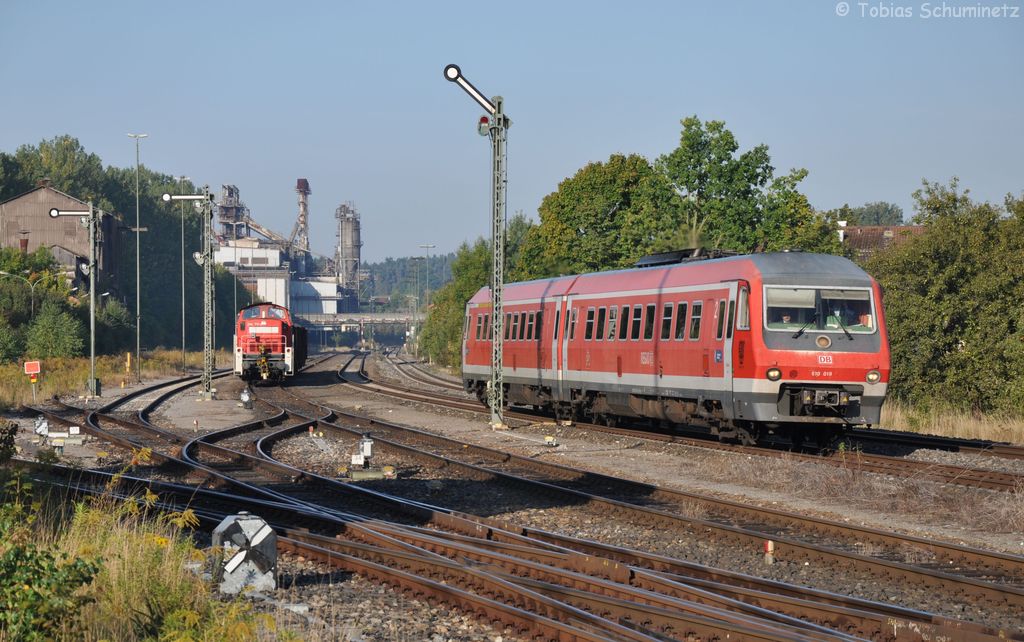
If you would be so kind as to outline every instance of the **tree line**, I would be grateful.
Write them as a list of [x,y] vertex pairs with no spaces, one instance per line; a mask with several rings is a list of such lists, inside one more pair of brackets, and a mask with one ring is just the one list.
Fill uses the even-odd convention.
[[[120,234],[115,275],[100,275],[97,292],[112,292],[97,304],[97,351],[110,354],[134,347],[136,286],[135,263],[135,208],[135,168],[105,167],[98,155],[87,152],[76,138],[64,135],[32,145],[23,145],[13,153],[0,152],[0,202],[32,190],[40,179],[48,179],[51,187],[84,201],[89,201],[118,219]],[[181,226],[184,219],[186,336],[187,348],[202,349],[202,269],[190,257],[202,247],[202,216],[193,208],[167,204],[159,198],[165,192],[176,193],[182,188],[175,177],[140,166],[139,226],[148,229],[140,235],[142,344],[144,348],[181,347]],[[86,292],[71,293],[63,278],[58,278],[59,267],[44,247],[24,258],[17,250],[6,248],[0,255],[0,270],[26,277],[35,287],[20,279],[0,276],[0,361],[12,361],[23,357],[80,356],[88,347],[88,297]],[[215,276],[216,344],[221,347],[230,345],[235,314],[235,285],[240,306],[250,303],[253,297],[228,271],[218,267]],[[197,187],[186,181],[183,190],[193,193]],[[35,315],[31,314],[31,298],[35,298]]]
[[[695,117],[684,118],[678,146],[652,162],[637,154],[613,154],[607,161],[589,163],[542,200],[537,224],[518,214],[508,221],[506,237],[508,281],[631,267],[638,258],[655,252],[700,247],[756,252],[797,248],[807,251],[851,256],[837,235],[839,220],[851,225],[903,225],[904,211],[895,204],[878,201],[824,211],[816,210],[799,188],[808,171],[796,168],[778,176],[765,144],[744,151],[722,121],[702,121]],[[972,201],[954,178],[948,186],[927,182],[913,195],[916,213],[911,222],[923,226],[923,232],[876,254],[864,267],[882,283],[892,352],[891,394],[920,406],[944,405],[973,410],[1018,412],[1024,405],[1024,232],[1022,199],[1008,196],[1002,206]],[[419,349],[438,364],[455,367],[460,363],[465,302],[490,279],[491,244],[480,239],[460,246],[452,263],[452,281],[439,290],[420,337]]]

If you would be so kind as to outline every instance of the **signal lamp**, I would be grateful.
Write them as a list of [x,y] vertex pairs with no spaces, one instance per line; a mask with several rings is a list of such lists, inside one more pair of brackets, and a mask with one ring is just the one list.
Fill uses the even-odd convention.
[[880,382],[880,372],[877,370],[870,370],[866,375],[865,380],[870,384],[874,384]]

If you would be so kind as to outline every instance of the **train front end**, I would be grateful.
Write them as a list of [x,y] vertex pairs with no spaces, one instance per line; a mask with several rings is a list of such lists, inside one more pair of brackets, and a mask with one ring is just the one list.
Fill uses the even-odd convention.
[[832,256],[796,254],[763,261],[761,288],[751,288],[751,312],[754,335],[760,335],[746,359],[741,358],[734,385],[735,418],[775,432],[787,433],[797,441],[810,436],[826,442],[847,427],[878,424],[890,376],[890,356],[879,284],[849,260]]
[[293,375],[295,371],[295,353],[292,339],[293,333],[292,321],[287,309],[273,304],[255,304],[242,309],[239,313],[236,326],[235,339],[234,372],[245,381],[281,381],[284,377]]

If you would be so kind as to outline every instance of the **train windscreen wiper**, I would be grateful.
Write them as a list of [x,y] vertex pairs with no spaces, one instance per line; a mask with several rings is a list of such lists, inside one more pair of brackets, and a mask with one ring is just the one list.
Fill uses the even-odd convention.
[[803,326],[796,332],[792,336],[793,339],[797,339],[801,336],[811,324],[815,322],[818,315],[816,311]]
[[854,338],[851,333],[850,333],[841,319],[841,315],[836,315],[836,319],[838,324],[843,331],[846,336],[849,340],[853,340]]

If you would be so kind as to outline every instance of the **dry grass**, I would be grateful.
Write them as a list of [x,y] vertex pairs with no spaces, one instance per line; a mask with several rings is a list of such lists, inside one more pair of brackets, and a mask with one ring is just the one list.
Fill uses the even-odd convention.
[[[75,394],[85,394],[89,372],[89,357],[75,358],[58,358],[42,360],[42,373],[36,386],[36,399],[40,402],[54,395]],[[0,409],[22,406],[33,403],[32,386],[20,363],[0,365]],[[177,376],[181,373],[181,351],[160,349],[149,352],[144,352],[142,374],[144,380],[149,380]],[[96,375],[101,381],[102,392],[118,389],[132,380],[134,374],[126,372],[126,358],[124,354],[115,356],[98,356],[96,360]],[[191,369],[202,368],[202,352],[186,353],[186,366]],[[217,365],[229,364],[230,355],[225,350],[217,353]]]
[[295,639],[286,632],[277,631],[271,616],[256,614],[246,600],[221,601],[196,570],[208,566],[207,552],[196,549],[181,527],[196,521],[188,512],[165,515],[154,514],[149,507],[159,498],[152,494],[124,501],[102,496],[71,504],[62,497],[51,497],[42,502],[41,518],[33,525],[21,527],[32,532],[29,540],[41,547],[100,562],[100,569],[91,583],[79,590],[89,601],[79,608],[77,620],[63,623],[63,632],[57,639],[115,642],[144,639],[232,641]]
[[967,412],[945,409],[936,409],[922,410],[891,399],[882,407],[881,426],[888,429],[931,434],[949,437],[1011,442],[1017,444],[1024,444],[1024,416],[977,415]]

